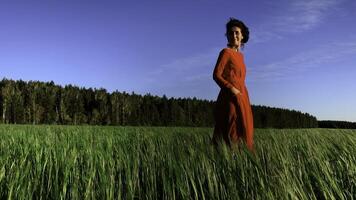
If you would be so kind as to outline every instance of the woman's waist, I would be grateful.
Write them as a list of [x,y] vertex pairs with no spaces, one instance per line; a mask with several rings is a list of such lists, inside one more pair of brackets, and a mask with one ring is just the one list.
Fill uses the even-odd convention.
[[243,81],[233,81],[229,83],[231,84],[231,85],[238,89],[243,89],[247,86],[245,86],[245,82]]
[[[232,84],[232,86],[241,92],[245,92],[245,90],[247,90],[246,86],[243,84]],[[233,92],[231,90],[231,88],[228,88],[224,87],[223,89],[222,87],[220,91],[223,93],[229,93]]]
[[226,76],[225,80],[232,84],[237,86],[238,85],[245,85],[245,80],[242,78],[227,77]]

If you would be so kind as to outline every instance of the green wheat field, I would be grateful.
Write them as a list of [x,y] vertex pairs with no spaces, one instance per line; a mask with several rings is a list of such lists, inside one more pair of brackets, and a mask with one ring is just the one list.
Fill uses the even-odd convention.
[[209,144],[213,128],[163,127],[113,127],[91,126],[42,126],[20,125],[0,125],[0,199],[200,199],[328,199],[356,199],[356,130],[326,129],[256,129],[255,136],[256,155],[251,155],[244,146],[241,151],[231,151],[224,144],[216,149]]

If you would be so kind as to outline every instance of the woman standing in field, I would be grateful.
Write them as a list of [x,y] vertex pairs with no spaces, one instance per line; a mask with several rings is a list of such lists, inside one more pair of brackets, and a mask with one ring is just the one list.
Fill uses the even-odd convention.
[[222,140],[226,142],[229,147],[236,145],[242,140],[245,142],[249,150],[254,153],[253,131],[253,117],[247,89],[245,85],[246,68],[244,62],[244,58],[240,48],[249,40],[249,30],[242,21],[232,18],[229,21],[226,25],[226,34],[228,42],[227,48],[224,48],[220,53],[213,74],[213,78],[221,89],[218,96],[215,107],[214,112],[215,125],[212,139],[212,143],[216,145]]

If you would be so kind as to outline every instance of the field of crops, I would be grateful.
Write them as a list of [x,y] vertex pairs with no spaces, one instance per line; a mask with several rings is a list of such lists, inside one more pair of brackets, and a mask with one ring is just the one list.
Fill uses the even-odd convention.
[[208,144],[213,130],[208,128],[121,127],[79,126],[38,126],[0,125],[0,199],[157,199],[320,199],[356,199],[356,130],[318,129],[257,129],[255,133],[256,156],[251,155],[244,147],[240,153],[231,151],[224,146],[215,149]]

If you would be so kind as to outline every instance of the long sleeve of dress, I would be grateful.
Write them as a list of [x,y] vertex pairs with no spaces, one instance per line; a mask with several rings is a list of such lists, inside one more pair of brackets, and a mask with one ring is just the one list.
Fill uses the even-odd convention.
[[225,49],[223,49],[220,53],[216,64],[214,70],[213,74],[213,78],[217,84],[218,84],[221,89],[225,88],[230,89],[234,86],[226,80],[223,75],[225,67],[229,60],[230,54],[229,56],[229,52]]

